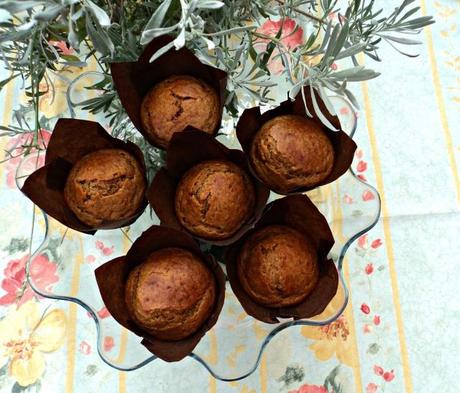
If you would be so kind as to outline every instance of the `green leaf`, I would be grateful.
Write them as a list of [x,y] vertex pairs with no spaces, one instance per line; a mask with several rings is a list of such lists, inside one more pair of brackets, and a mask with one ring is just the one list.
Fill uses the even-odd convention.
[[85,0],[86,5],[96,18],[101,26],[110,26],[111,23],[110,18],[105,11],[93,2],[93,1],[89,0]]
[[85,19],[87,32],[93,44],[95,49],[104,55],[108,55],[114,52],[114,46],[107,34],[102,28],[99,24],[97,20],[93,21],[91,17],[87,14]]
[[141,40],[140,41],[141,45],[145,45],[155,38],[164,35],[171,33],[179,27],[179,24],[175,24],[175,25],[167,27],[153,28],[154,29],[145,30],[142,34]]
[[0,90],[4,88],[7,84],[20,75],[21,74],[14,74],[9,77],[1,81],[0,82]]
[[380,347],[377,343],[374,343],[370,344],[367,350],[367,353],[372,354],[374,355],[378,353],[380,349]]
[[163,47],[153,54],[150,60],[151,63],[174,47],[174,40]]
[[52,5],[47,7],[42,11],[39,12],[34,15],[34,19],[38,21],[44,22],[53,20],[61,11],[65,9],[64,5],[57,4],[56,5]]
[[25,11],[37,6],[41,5],[45,3],[45,1],[32,1],[22,0],[20,1],[4,1],[0,2],[0,8],[5,10],[11,13],[11,14],[15,14],[19,12]]
[[197,3],[196,8],[201,9],[218,9],[223,7],[224,5],[225,4],[221,1],[211,0],[202,0]]
[[421,41],[413,40],[402,37],[391,36],[384,34],[380,33],[379,35],[383,38],[389,40],[402,44],[407,45],[418,45],[422,43]]
[[172,0],[166,0],[161,3],[153,14],[149,21],[147,23],[144,30],[148,30],[161,27],[167,12],[169,10]]

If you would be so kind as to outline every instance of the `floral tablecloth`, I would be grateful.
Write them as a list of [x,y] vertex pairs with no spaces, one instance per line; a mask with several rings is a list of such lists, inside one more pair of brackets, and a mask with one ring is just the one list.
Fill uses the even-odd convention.
[[[25,282],[25,264],[29,250],[30,227],[20,224],[15,212],[23,197],[16,188],[14,178],[22,143],[32,135],[0,139],[2,150],[14,151],[13,156],[6,156],[0,167],[0,392],[7,392],[198,392],[259,393],[394,392],[458,392],[457,384],[460,361],[460,303],[458,299],[458,272],[460,268],[460,76],[460,0],[419,1],[423,13],[435,15],[437,23],[422,34],[423,46],[417,47],[420,56],[414,59],[403,58],[390,48],[385,49],[385,63],[371,65],[384,75],[373,81],[355,86],[355,93],[363,104],[356,139],[359,146],[353,166],[359,176],[376,185],[382,195],[382,216],[376,227],[357,241],[347,254],[345,273],[351,288],[351,300],[343,316],[331,325],[323,327],[294,327],[283,332],[271,342],[257,371],[245,380],[229,383],[215,381],[195,360],[187,359],[175,365],[157,361],[133,372],[118,372],[101,361],[96,350],[96,327],[84,310],[73,304],[37,298]],[[82,70],[75,69],[70,75],[62,74],[56,81],[56,94],[42,96],[40,108],[45,116],[51,119],[66,115],[65,89],[69,80]],[[51,288],[58,281],[57,266],[52,256],[40,256],[33,260],[30,273],[43,288]],[[4,126],[11,123],[13,112],[25,101],[19,81],[0,92],[1,111],[0,120]],[[113,254],[117,245],[97,242],[94,255],[85,256],[84,264]],[[117,342],[110,336],[103,338],[107,350],[117,346]],[[50,134],[48,129],[42,129],[41,138],[44,145]],[[342,203],[356,203],[351,196],[346,195]],[[397,1],[381,2],[386,7],[393,7]],[[20,213],[29,218],[31,211],[26,209]],[[99,316],[103,318],[107,311],[101,308]],[[366,193],[359,198],[374,198]]]

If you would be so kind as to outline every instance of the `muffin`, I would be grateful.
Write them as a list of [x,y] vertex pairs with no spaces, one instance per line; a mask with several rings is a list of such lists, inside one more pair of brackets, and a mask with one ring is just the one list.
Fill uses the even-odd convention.
[[145,261],[130,272],[125,289],[125,300],[129,315],[137,325],[157,339],[172,341],[180,340],[191,335],[197,331],[209,317],[213,309],[216,299],[216,284],[213,275],[207,266],[196,256],[190,251],[179,248],[165,248],[153,252]]
[[228,238],[238,231],[253,213],[255,201],[255,191],[254,186],[247,173],[237,165],[229,161],[212,160],[199,163],[186,172],[180,181],[176,189],[175,200],[175,209],[178,220],[190,233],[202,238],[216,240]]
[[312,292],[318,280],[319,275],[317,257],[314,248],[308,239],[298,231],[288,226],[282,225],[271,225],[254,232],[245,242],[241,249],[237,259],[237,274],[244,291],[257,303],[271,308],[292,306],[300,303]]
[[184,130],[188,125],[212,135],[217,130],[221,117],[221,111],[220,100],[217,92],[205,82],[190,76],[181,75],[167,78],[153,87],[144,98],[141,108],[141,119],[143,126],[153,140],[162,148],[166,148],[173,134]]
[[143,202],[146,183],[139,164],[135,157],[123,150],[117,149],[102,149],[83,156],[72,168],[66,182],[64,190],[64,198],[68,206],[81,222],[91,227],[96,228],[102,225],[131,217],[137,212]]
[[283,115],[274,118],[265,123],[256,134],[252,142],[250,150],[250,160],[254,171],[261,180],[274,190],[283,193],[292,192],[299,188],[313,187],[319,184],[331,174],[334,164],[334,149],[328,137],[320,124],[310,119],[296,115]]

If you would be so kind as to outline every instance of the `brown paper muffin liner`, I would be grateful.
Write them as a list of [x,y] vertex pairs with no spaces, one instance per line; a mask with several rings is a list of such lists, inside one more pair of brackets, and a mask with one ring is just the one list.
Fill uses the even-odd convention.
[[[313,187],[307,187],[299,188],[290,193],[286,193],[276,189],[272,188],[273,191],[283,195],[305,192],[315,188],[332,182],[337,179],[347,171],[351,165],[357,147],[355,143],[342,129],[338,117],[330,114],[320,96],[314,92],[316,101],[321,111],[332,125],[339,131],[335,131],[325,127],[316,114],[313,105],[312,95],[309,87],[304,88],[305,98],[309,112],[313,116],[313,120],[319,123],[323,128],[333,147],[335,155],[334,165],[332,171],[327,178]],[[245,153],[249,156],[252,141],[256,134],[263,124],[272,119],[281,115],[292,114],[299,115],[311,119],[307,113],[302,95],[300,92],[293,101],[287,100],[281,103],[278,107],[261,114],[260,107],[256,107],[245,110],[238,121],[236,128],[237,137]],[[257,176],[255,171],[253,170],[254,175]]]
[[[246,313],[261,321],[268,323],[275,323],[279,322],[278,318],[293,318],[294,320],[313,317],[321,313],[326,307],[337,292],[338,284],[338,273],[333,260],[326,258],[334,243],[333,235],[325,218],[306,195],[292,195],[275,201],[269,204],[261,218],[252,230],[236,243],[227,249],[224,256],[227,270],[227,275],[233,291]],[[246,293],[241,284],[237,272],[237,260],[241,247],[251,234],[264,227],[276,224],[289,226],[299,231],[309,238],[316,250],[319,270],[319,278],[315,287],[307,298],[299,304],[287,307],[271,308],[258,304]]]
[[45,165],[34,172],[27,178],[21,191],[47,214],[68,227],[83,233],[93,234],[99,229],[112,229],[130,225],[141,215],[147,205],[147,200],[144,201],[138,211],[132,216],[122,220],[115,221],[93,228],[80,221],[68,206],[64,198],[64,189],[68,175],[74,164],[87,154],[103,149],[114,148],[124,150],[136,158],[140,166],[147,184],[145,163],[142,152],[136,145],[130,142],[125,142],[110,136],[99,123],[88,121],[72,119],[59,119],[54,129],[46,151]]
[[[269,189],[252,176],[243,151],[229,149],[208,134],[188,127],[184,132],[174,134],[167,151],[167,166],[157,173],[147,193],[148,200],[163,225],[187,232],[193,237],[206,243],[221,246],[229,245],[237,240],[255,224],[261,215],[269,196]],[[228,160],[239,166],[248,174],[254,185],[255,193],[255,202],[253,214],[234,235],[226,239],[218,240],[211,240],[198,237],[186,230],[178,220],[175,210],[175,198],[176,188],[180,180],[187,170],[201,162],[210,160]]]
[[[97,268],[95,273],[100,292],[105,305],[113,317],[123,326],[142,338],[142,344],[151,352],[160,358],[169,362],[181,360],[191,352],[202,338],[215,324],[223,306],[225,294],[225,276],[222,270],[213,257],[202,253],[197,243],[188,235],[180,231],[160,226],[152,226],[141,235],[132,245],[126,255],[112,260]],[[144,331],[130,319],[125,301],[125,286],[130,272],[144,261],[154,251],[170,247],[182,248],[190,251],[203,260],[212,272],[215,278],[217,287],[215,305],[207,321],[193,335],[178,341],[167,341],[157,339]]]
[[[174,75],[188,75],[204,81],[218,92],[220,99],[221,115],[222,115],[227,78],[227,73],[219,69],[203,64],[191,51],[184,47],[178,50],[171,49],[151,63],[150,60],[151,56],[174,39],[169,36],[162,36],[155,39],[148,44],[137,61],[133,62],[111,63],[111,71],[114,83],[122,104],[132,122],[142,135],[155,147],[162,149],[151,137],[143,126],[141,119],[141,107],[143,99],[152,87],[163,80]],[[214,132],[214,136],[220,127],[221,120]]]

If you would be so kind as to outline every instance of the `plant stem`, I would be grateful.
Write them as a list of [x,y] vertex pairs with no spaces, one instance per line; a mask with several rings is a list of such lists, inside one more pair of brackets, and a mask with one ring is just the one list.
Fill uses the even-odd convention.
[[[293,8],[296,12],[305,16],[321,24],[323,23],[323,20],[320,18],[316,17],[316,16],[301,10],[297,8]],[[285,5],[284,1],[282,0],[276,0],[277,3],[283,6]]]

